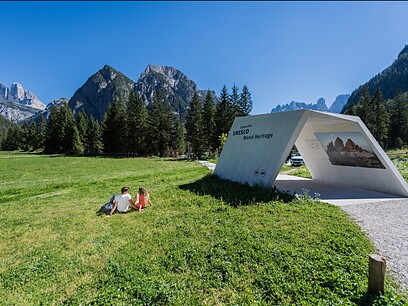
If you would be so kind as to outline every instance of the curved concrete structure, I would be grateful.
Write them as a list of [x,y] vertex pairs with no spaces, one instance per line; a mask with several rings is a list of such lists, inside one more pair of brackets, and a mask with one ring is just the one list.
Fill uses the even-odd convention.
[[240,117],[236,117],[214,172],[219,177],[252,185],[257,184],[272,186],[294,143],[302,156],[314,180],[326,183],[348,186],[401,196],[408,197],[408,185],[386,154],[359,117],[307,110]]

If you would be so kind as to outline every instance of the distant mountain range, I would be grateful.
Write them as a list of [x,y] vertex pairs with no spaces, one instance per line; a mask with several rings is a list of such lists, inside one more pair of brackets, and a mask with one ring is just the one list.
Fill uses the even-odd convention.
[[46,107],[33,93],[29,91],[24,89],[20,83],[14,82],[10,88],[0,83],[0,115],[1,115],[8,119],[16,122],[32,116],[39,111],[45,109]]
[[396,92],[399,88],[403,92],[408,92],[408,46],[407,44],[399,54],[396,60],[387,68],[353,91],[347,103],[344,108],[344,111],[350,107],[357,104],[359,99],[361,90],[366,85],[370,96],[373,97],[377,89],[380,89],[382,93],[384,99],[390,99],[394,98]]
[[338,95],[335,100],[328,109],[324,98],[319,98],[315,104],[309,103],[308,105],[304,102],[299,102],[293,101],[287,104],[279,105],[272,109],[271,113],[291,111],[295,110],[304,109],[323,111],[336,113],[340,113],[347,101],[350,96],[351,95],[345,94],[343,95]]
[[[70,99],[62,98],[52,102],[46,107],[32,92],[25,90],[21,84],[13,83],[10,88],[0,83],[0,115],[15,122],[24,120],[37,115],[41,110],[46,115],[52,105],[61,105],[61,103],[67,103],[75,113],[83,109],[86,114],[101,120],[109,104],[115,99],[127,99],[131,89],[140,94],[144,102],[148,106],[152,103],[153,98],[158,91],[162,91],[163,95],[169,102],[174,112],[180,115],[181,119],[184,119],[194,92],[198,91],[202,98],[208,91],[198,89],[196,83],[174,67],[149,65],[140,76],[137,83],[122,73],[107,65],[106,65],[90,77],[73,95]],[[398,87],[404,92],[408,92],[408,46],[405,46],[396,59],[390,66],[364,84],[360,86],[350,95],[339,95],[328,109],[325,99],[321,98],[314,104],[294,101],[283,105],[279,105],[272,109],[272,112],[278,112],[302,109],[310,109],[337,113],[345,111],[349,106],[357,104],[362,86],[366,85],[372,97],[377,87],[381,90],[385,99],[393,98]],[[218,101],[215,91],[211,91],[216,102]]]
[[[82,110],[88,115],[91,115],[100,121],[102,120],[108,106],[116,99],[120,99],[127,100],[131,89],[140,94],[146,106],[151,104],[156,93],[160,91],[169,102],[174,112],[180,115],[181,119],[184,120],[186,113],[195,91],[197,91],[202,99],[207,94],[207,90],[202,90],[198,89],[196,83],[190,79],[180,71],[172,67],[148,65],[146,69],[140,76],[137,82],[135,82],[124,74],[110,66],[106,65],[90,77],[74,94],[70,99],[65,98],[61,98],[50,103],[46,107],[40,100],[27,90],[24,97],[20,94],[19,104],[15,100],[6,99],[0,106],[0,114],[13,121],[21,121],[33,117],[38,117],[38,110],[42,110],[46,119],[52,106],[60,106],[64,103],[68,103],[69,107],[76,113]],[[0,95],[4,92],[8,93],[16,91],[13,84],[12,90],[8,89],[0,90]],[[219,101],[214,91],[211,91],[215,101]],[[23,88],[20,84],[18,88]]]

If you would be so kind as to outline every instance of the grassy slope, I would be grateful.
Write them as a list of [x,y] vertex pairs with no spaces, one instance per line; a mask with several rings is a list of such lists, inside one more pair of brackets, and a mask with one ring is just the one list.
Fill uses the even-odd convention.
[[[0,200],[2,212],[0,216],[0,300],[12,305],[73,304],[195,305],[210,304],[285,305],[294,304],[315,305],[319,303],[332,305],[361,304],[367,285],[367,255],[373,251],[372,244],[356,225],[338,207],[311,201],[291,201],[285,196],[278,197],[272,192],[221,181],[209,174],[207,170],[195,163],[149,159],[128,159],[53,157],[0,152]],[[105,218],[96,214],[98,208],[124,185],[128,185],[133,195],[141,184],[150,191],[154,207],[149,207],[142,213],[132,213]],[[387,282],[388,299],[392,294],[394,285]]]

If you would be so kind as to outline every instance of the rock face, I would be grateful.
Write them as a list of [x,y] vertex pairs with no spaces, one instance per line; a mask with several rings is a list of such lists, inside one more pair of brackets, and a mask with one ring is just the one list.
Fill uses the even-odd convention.
[[[135,86],[135,91],[139,93],[146,105],[150,105],[153,101],[154,95],[160,91],[169,102],[173,110],[180,115],[181,119],[184,120],[186,113],[195,91],[197,91],[203,100],[208,90],[198,90],[196,83],[190,79],[180,71],[172,67],[164,66],[157,66],[149,65],[141,75]],[[215,93],[211,91],[216,102],[217,100]]]
[[[198,90],[196,84],[180,71],[172,67],[164,66],[157,66],[149,65],[141,75],[136,83],[122,73],[106,65],[94,75],[89,78],[82,87],[77,90],[69,102],[69,106],[76,113],[83,109],[87,115],[92,115],[101,122],[108,106],[115,99],[123,98],[126,102],[131,89],[140,94],[146,106],[151,104],[156,93],[160,91],[169,102],[174,112],[179,114],[183,121],[187,111],[187,109],[196,90],[202,98],[207,94],[207,90]],[[217,100],[214,92],[212,92],[216,102]]]
[[335,100],[330,107],[328,111],[331,112],[336,113],[340,113],[347,102],[350,96],[350,94],[343,94],[345,95],[341,95],[337,96]]
[[24,89],[20,83],[14,82],[10,88],[0,83],[0,115],[2,115],[6,118],[14,122],[20,121],[25,119],[31,116],[40,110],[44,110],[45,106],[33,93],[29,91]]
[[23,105],[26,105],[39,110],[44,110],[46,106],[30,91],[24,89],[20,83],[15,82],[11,85],[10,89],[6,86],[0,83],[0,102],[12,102],[19,103]]
[[[70,101],[66,98],[60,98],[58,99],[53,101],[47,105],[46,109],[43,111],[43,115],[46,120],[48,120],[49,117],[51,112],[52,107],[56,107],[58,109],[63,106],[63,105],[68,103]],[[35,119],[38,117],[36,114]]]
[[134,82],[122,73],[107,65],[106,65],[92,76],[77,90],[69,101],[69,107],[73,110],[74,114],[82,110],[88,115],[93,115],[97,120],[101,121],[105,113],[108,106],[116,99],[123,99],[126,101],[131,90],[133,90]]
[[328,109],[326,105],[325,100],[324,98],[319,98],[315,104],[309,103],[311,104],[307,104],[304,102],[299,102],[293,101],[289,104],[279,105],[272,109],[271,113],[282,112],[297,110],[304,109],[314,110],[321,111],[327,111]]

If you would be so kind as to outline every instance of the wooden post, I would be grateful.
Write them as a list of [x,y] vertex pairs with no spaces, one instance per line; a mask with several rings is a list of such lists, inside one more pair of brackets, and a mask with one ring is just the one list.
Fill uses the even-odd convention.
[[369,257],[369,273],[368,292],[371,293],[377,293],[379,292],[384,293],[384,280],[385,276],[386,262],[385,258],[381,256],[378,254],[371,254]]

